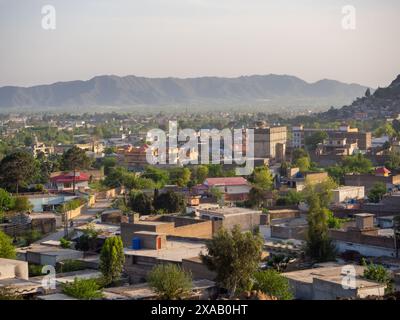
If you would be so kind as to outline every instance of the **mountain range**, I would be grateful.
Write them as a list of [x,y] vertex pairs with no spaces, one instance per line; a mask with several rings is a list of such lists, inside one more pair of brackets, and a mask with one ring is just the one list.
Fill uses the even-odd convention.
[[337,109],[332,108],[326,112],[317,115],[318,118],[335,119],[350,119],[355,117],[355,116],[366,119],[378,119],[397,116],[400,112],[400,75],[398,75],[395,80],[392,81],[389,86],[383,88],[379,88],[372,94],[368,90],[365,95],[354,100],[350,105],[346,105],[341,108]]
[[315,106],[321,107],[340,106],[351,102],[357,97],[363,96],[368,87],[357,84],[348,84],[337,81],[324,79],[313,83],[309,83],[295,76],[270,74],[264,75],[243,76],[235,78],[209,77],[187,78],[150,78],[134,76],[126,76],[122,77],[111,75],[98,76],[86,81],[72,81],[27,87],[6,86],[0,88],[0,110],[26,109],[33,110],[53,109],[58,111],[74,107],[87,111],[91,107],[100,107],[133,108],[137,106],[171,106],[176,105],[201,107],[205,106],[232,105],[254,105],[284,107]]

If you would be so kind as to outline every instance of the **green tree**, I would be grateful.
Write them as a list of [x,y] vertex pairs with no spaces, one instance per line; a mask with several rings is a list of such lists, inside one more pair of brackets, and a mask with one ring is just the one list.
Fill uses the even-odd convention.
[[8,211],[12,209],[14,207],[15,203],[15,198],[11,197],[13,196],[5,190],[0,188],[0,211]]
[[372,162],[364,156],[363,155],[359,153],[360,154],[345,157],[343,161],[342,162],[342,166],[344,169],[346,174],[347,173],[361,173],[359,174],[367,173],[371,172],[373,169]]
[[325,207],[321,206],[321,203],[323,203],[316,193],[312,193],[307,199],[309,209],[307,218],[308,222],[307,236],[306,241],[306,255],[315,260],[321,262],[334,260],[336,253],[335,247],[328,235],[328,220],[329,210]]
[[302,192],[304,198],[308,203],[308,198],[309,200],[312,195],[318,195],[318,197],[321,207],[328,208],[331,202],[332,202],[333,194],[333,189],[337,188],[337,184],[336,183],[333,179],[329,178],[319,183],[313,183],[307,180],[306,181],[306,185],[303,191]]
[[154,212],[153,201],[151,197],[141,191],[131,191],[129,195],[129,205],[132,210],[142,215],[146,215],[151,214]]
[[191,172],[188,168],[184,167],[186,168],[175,168],[171,170],[170,170],[169,174],[170,178],[170,182],[173,184],[177,184],[179,187],[183,187],[187,186],[191,179]]
[[389,158],[385,163],[385,167],[391,170],[398,170],[400,167],[400,153],[396,152],[390,152],[389,154]]
[[5,232],[0,231],[0,258],[11,259],[15,259],[16,255],[15,247],[13,246],[12,239],[4,233]]
[[328,138],[328,135],[326,131],[318,131],[306,137],[305,140],[305,144],[309,150],[315,150],[317,146],[318,143],[321,143]]
[[67,295],[74,298],[84,300],[89,300],[98,299],[104,297],[100,290],[100,286],[97,279],[81,279],[75,278],[73,282],[67,283],[62,285],[62,292]]
[[196,178],[198,183],[203,183],[206,178],[208,177],[209,171],[208,167],[204,165],[199,165],[196,170]]
[[294,150],[292,154],[292,163],[295,163],[299,158],[308,157],[309,157],[309,154],[304,149],[298,148]]
[[114,237],[107,238],[102,248],[100,255],[100,263],[99,268],[103,275],[105,282],[108,284],[114,283],[119,280],[122,272],[125,259],[122,240],[120,237],[116,236]]
[[219,188],[214,186],[209,189],[209,192],[213,198],[214,198],[219,202],[223,201],[224,197],[224,192]]
[[169,180],[169,175],[168,171],[158,168],[151,166],[147,166],[144,172],[143,173],[143,177],[146,178],[153,180],[156,184],[158,189],[159,189],[168,184]]
[[390,123],[386,122],[385,123],[374,131],[374,136],[379,137],[381,137],[385,135],[390,137],[394,137],[396,135],[396,131]]
[[73,172],[73,192],[75,192],[76,178],[76,174],[77,170],[82,170],[88,168],[90,164],[90,160],[86,155],[85,151],[81,149],[76,146],[73,146],[73,147],[69,149],[63,154],[62,159],[61,161],[63,170],[72,170]]
[[182,195],[178,193],[172,191],[168,191],[160,194],[154,198],[154,208],[157,210],[161,210],[168,213],[172,213],[181,212],[185,206],[185,201]]
[[373,264],[372,262],[368,264],[364,258],[362,261],[362,265],[365,267],[363,275],[364,278],[384,284],[386,284],[387,287],[385,291],[386,294],[391,293],[394,291],[393,282],[393,280],[390,273],[384,266],[377,264]]
[[341,219],[334,216],[333,212],[329,210],[326,210],[327,218],[327,222],[329,230],[330,229],[340,229],[342,226],[345,219]]
[[150,285],[155,291],[161,299],[170,300],[182,299],[189,295],[191,291],[192,285],[192,279],[191,274],[183,270],[180,266],[173,264],[159,264],[154,267],[148,276],[148,281]]
[[265,198],[265,191],[261,188],[257,186],[255,186],[251,188],[249,192],[249,202],[252,207],[254,207],[258,208],[262,205]]
[[8,191],[15,191],[18,195],[19,187],[30,183],[37,173],[37,167],[35,163],[34,159],[30,153],[23,151],[18,150],[7,156],[3,158],[0,164],[0,179],[1,185],[5,187]]
[[252,176],[251,177],[252,184],[262,189],[263,190],[271,190],[273,185],[273,177],[270,171],[267,167],[256,167],[253,172]]
[[19,196],[15,198],[15,201],[13,210],[16,212],[26,212],[32,210],[33,206],[27,197]]
[[375,203],[379,203],[382,199],[383,197],[386,193],[387,192],[385,184],[381,182],[377,182],[379,183],[375,183],[368,193],[368,198],[370,202]]
[[268,270],[256,272],[254,275],[255,282],[253,288],[256,290],[260,290],[266,294],[273,296],[281,300],[293,300],[293,294],[290,287],[289,282],[287,279],[274,269],[268,269]]
[[298,158],[295,162],[294,165],[299,168],[299,171],[303,173],[309,171],[311,166],[311,162],[309,157],[300,157],[302,158]]
[[213,238],[207,242],[207,254],[200,253],[200,256],[204,264],[211,270],[217,272],[216,280],[219,285],[227,289],[230,293],[231,297],[235,294],[251,288],[252,280],[252,275],[258,270],[264,241],[259,234],[254,235],[250,232],[241,232],[240,227],[236,225],[230,232],[222,227]]

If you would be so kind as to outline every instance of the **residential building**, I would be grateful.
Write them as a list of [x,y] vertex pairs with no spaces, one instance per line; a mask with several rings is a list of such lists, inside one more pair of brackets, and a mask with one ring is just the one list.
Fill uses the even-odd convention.
[[325,155],[344,156],[348,156],[352,155],[358,150],[358,146],[357,143],[348,143],[348,139],[346,138],[332,138],[324,140],[322,143],[318,144],[316,149],[315,151],[316,155]]
[[[248,199],[248,194],[251,188],[250,184],[245,178],[241,177],[222,177],[220,178],[207,178],[203,184],[205,188],[203,189],[208,192],[213,188],[220,190],[224,195],[226,201],[242,201]],[[199,191],[202,188],[198,188]]]
[[361,299],[370,296],[383,296],[385,293],[386,284],[383,284],[368,280],[363,277],[364,267],[357,265],[344,266],[335,263],[319,264],[314,268],[283,273],[281,274],[287,278],[292,289],[296,299],[311,300],[335,300],[339,298],[346,299]]
[[234,207],[221,207],[223,208],[213,209],[212,208],[203,210],[199,209],[200,218],[204,220],[211,220],[213,223],[213,233],[217,232],[221,227],[223,227],[228,230],[231,230],[235,225],[239,225],[240,229],[244,231],[252,231],[260,225],[260,219],[261,211],[244,208]]
[[346,224],[342,229],[329,229],[329,235],[337,247],[338,252],[342,253],[348,251],[356,251],[363,256],[378,257],[383,256],[392,257],[396,257],[396,248],[392,232],[387,232],[387,229],[382,230],[375,226],[374,221],[375,214],[365,213],[358,214],[354,214],[355,222]]
[[359,200],[364,199],[365,195],[365,190],[364,186],[342,186],[332,190],[333,196],[333,203],[337,204],[340,203],[352,200]]
[[21,295],[24,296],[33,295],[42,292],[43,290],[41,283],[30,281],[29,280],[28,263],[24,261],[9,259],[0,258],[0,289],[7,288],[11,294]]
[[60,191],[72,191],[74,183],[75,181],[75,190],[85,190],[89,189],[89,185],[88,185],[90,178],[86,173],[80,172],[70,172],[66,173],[63,173],[56,176],[51,177],[50,180],[49,190]]
[[347,186],[365,186],[365,192],[367,192],[377,183],[382,183],[386,186],[388,190],[394,188],[398,185],[400,185],[400,174],[391,174],[391,172],[383,167],[379,167],[381,168],[377,168],[373,174],[346,174],[344,178],[344,184]]
[[279,126],[267,127],[264,123],[254,128],[254,158],[263,158],[278,159],[281,161],[284,159],[286,151],[287,137],[287,128],[284,126]]
[[371,148],[372,144],[372,136],[371,132],[364,132],[360,131],[356,128],[352,128],[348,125],[344,124],[338,128],[340,129],[324,128],[306,128],[302,125],[292,127],[292,139],[291,144],[293,148],[304,148],[306,138],[317,132],[323,131],[327,133],[329,138],[327,138],[332,140],[336,139],[346,139],[346,144],[352,144],[357,143],[357,148],[361,150],[367,150]]

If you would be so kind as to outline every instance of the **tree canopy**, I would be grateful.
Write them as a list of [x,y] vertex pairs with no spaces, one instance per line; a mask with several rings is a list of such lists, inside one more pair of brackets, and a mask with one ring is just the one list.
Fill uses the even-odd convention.
[[192,287],[192,279],[191,274],[183,270],[180,266],[173,264],[159,264],[154,267],[149,274],[148,279],[149,284],[155,291],[161,299],[172,300],[185,298],[190,292]]
[[259,234],[254,235],[250,232],[241,232],[240,227],[236,225],[230,232],[222,227],[213,238],[207,242],[208,253],[199,255],[203,262],[210,270],[215,271],[217,275],[216,280],[220,285],[228,290],[232,296],[237,293],[251,288],[252,284],[252,277],[259,267],[261,259],[262,248],[264,242],[262,238]]
[[256,290],[260,290],[266,294],[273,296],[281,300],[293,300],[293,294],[290,287],[289,282],[287,279],[274,269],[268,269],[263,271],[259,271],[254,274],[254,278],[255,282],[253,288]]
[[15,259],[16,255],[15,247],[14,246],[11,238],[4,233],[5,232],[0,231],[0,258],[11,259]]
[[100,263],[99,268],[102,273],[105,280],[107,284],[114,283],[119,280],[122,272],[125,259],[122,240],[119,236],[115,236],[113,237],[107,238],[101,250],[100,257]]
[[24,151],[18,150],[3,158],[0,164],[0,182],[3,187],[9,191],[18,193],[20,186],[26,185],[30,183],[36,175],[37,171],[37,166],[35,165],[35,161],[33,157],[30,153]]

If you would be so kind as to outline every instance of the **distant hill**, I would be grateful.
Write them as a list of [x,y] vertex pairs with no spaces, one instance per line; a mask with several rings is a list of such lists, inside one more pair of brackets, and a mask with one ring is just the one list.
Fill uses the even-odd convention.
[[309,83],[294,76],[269,74],[271,75],[263,75],[243,76],[235,78],[205,77],[184,79],[178,78],[149,78],[133,76],[120,77],[116,76],[98,76],[86,81],[57,82],[53,84],[28,87],[20,87],[8,86],[0,88],[0,109],[6,109],[23,108],[31,110],[52,109],[58,110],[72,107],[86,109],[90,107],[119,107],[184,105],[189,106],[247,105],[284,106],[317,106],[328,107],[332,105],[337,106],[349,103],[366,92],[367,87],[356,84],[347,84],[331,80],[323,80],[313,83]]
[[350,105],[343,106],[342,108],[336,109],[332,108],[328,111],[318,115],[319,118],[334,119],[353,119],[359,117],[374,119],[393,116],[400,113],[400,75],[398,75],[396,79],[387,87],[383,88],[378,88],[372,95],[370,92],[366,92],[363,96],[358,98]]

